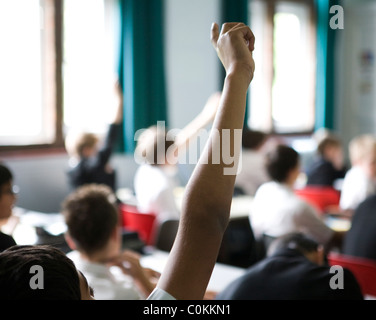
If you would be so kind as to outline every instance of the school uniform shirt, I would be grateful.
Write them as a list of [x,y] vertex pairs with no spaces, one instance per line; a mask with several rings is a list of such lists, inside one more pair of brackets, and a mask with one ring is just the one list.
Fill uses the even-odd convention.
[[257,191],[251,206],[249,217],[251,226],[256,238],[261,238],[263,234],[272,237],[278,237],[291,232],[302,232],[311,236],[318,242],[326,245],[333,235],[334,231],[327,226],[321,219],[316,209],[302,199],[297,196],[291,188],[284,184],[273,181],[263,184]]
[[258,188],[264,183],[270,180],[265,167],[265,157],[262,153],[252,150],[242,149],[242,157],[241,168],[240,172],[236,176],[235,186],[241,189],[245,194],[250,196],[254,196]]
[[320,157],[314,162],[310,168],[307,173],[307,185],[323,186],[327,186],[334,187],[336,180],[343,179],[346,173],[346,169],[341,170],[337,170],[330,161],[328,161]]
[[83,273],[87,280],[89,285],[94,289],[94,295],[96,300],[144,300],[146,298],[138,289],[135,285],[132,278],[122,273],[118,267],[108,267],[103,264],[90,262],[81,258],[79,251],[72,251],[66,254],[75,264],[76,268]]
[[376,182],[373,180],[367,177],[363,170],[359,167],[355,166],[350,169],[346,174],[343,183],[341,191],[340,204],[341,209],[346,210],[355,210],[359,204],[363,201],[369,196],[376,193]]
[[[216,300],[364,300],[359,284],[353,274],[347,269],[343,269],[343,289],[331,287],[331,279],[341,274],[330,272],[330,266],[320,266],[310,261],[302,254],[296,250],[292,249],[281,249],[273,255],[262,260],[249,268],[246,273],[231,283],[221,292],[216,296]],[[337,278],[333,282],[339,282]]]
[[344,238],[342,250],[344,254],[376,260],[376,195],[372,195],[362,202],[355,211],[351,223],[351,227],[346,234]]
[[174,297],[162,289],[156,287],[153,291],[149,296],[147,299],[148,300],[176,300]]
[[137,203],[140,211],[155,213],[159,222],[161,222],[167,219],[179,219],[180,213],[175,200],[174,189],[179,185],[176,177],[176,173],[172,168],[164,166],[155,166],[144,164],[137,169],[134,180],[134,186]]

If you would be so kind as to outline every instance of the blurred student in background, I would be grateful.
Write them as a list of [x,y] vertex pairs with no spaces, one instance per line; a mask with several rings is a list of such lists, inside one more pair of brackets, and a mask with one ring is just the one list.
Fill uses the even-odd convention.
[[336,183],[345,177],[346,171],[347,169],[344,163],[344,159],[343,148],[340,140],[334,135],[329,133],[318,141],[316,158],[310,167],[307,172],[307,185],[312,186],[331,187],[336,188]]
[[359,284],[353,274],[348,270],[344,268],[343,289],[331,288],[331,279],[335,276],[330,270],[331,268],[325,262],[325,254],[322,246],[316,241],[303,233],[293,232],[280,237],[272,242],[268,251],[267,257],[249,268],[245,274],[231,283],[220,293],[216,297],[217,300],[364,300]]
[[236,178],[235,185],[239,193],[250,196],[254,196],[258,188],[264,183],[270,180],[270,178],[266,170],[266,155],[263,149],[268,139],[268,134],[261,131],[253,130],[247,128],[243,131],[242,144],[242,164],[241,169]]
[[218,106],[221,93],[217,92],[210,96],[201,112],[185,127],[176,135],[175,140],[171,137],[167,138],[167,130],[163,127],[153,126],[144,131],[138,138],[135,155],[138,159],[142,159],[144,163],[139,166],[134,178],[134,185],[135,193],[139,209],[144,212],[150,212],[156,214],[158,224],[167,219],[179,219],[180,213],[174,195],[174,189],[181,185],[177,179],[178,161],[178,156],[189,148],[189,143],[198,135],[200,130],[205,128],[214,119]]
[[110,125],[103,141],[101,141],[97,135],[89,132],[72,132],[67,135],[65,145],[70,158],[69,162],[70,167],[67,173],[69,184],[72,190],[85,184],[94,183],[106,184],[116,193],[116,171],[110,166],[110,158],[113,153],[115,144],[121,132],[121,126],[123,119],[123,98],[120,84],[116,81],[115,88],[117,99],[117,107],[113,121]]
[[294,192],[294,185],[301,171],[300,156],[294,149],[286,145],[281,144],[276,146],[276,148],[268,153],[266,167],[272,181],[264,183],[257,191],[251,206],[249,216],[251,226],[257,239],[264,239],[266,250],[270,241],[287,233],[294,232],[304,232],[328,249],[333,245],[340,246],[344,233],[335,231],[328,227],[320,217],[316,209],[307,202],[297,196]]
[[[13,188],[13,175],[10,169],[5,165],[0,163],[0,227],[7,223],[9,218],[12,216],[13,208],[15,204],[16,200],[16,195]],[[0,252],[16,244],[16,243],[12,236],[4,233],[0,231]]]
[[376,193],[376,140],[374,136],[370,134],[358,135],[349,142],[349,153],[351,164],[350,170],[346,173],[341,190],[340,207],[342,211],[347,212],[350,217],[359,204],[369,196]]

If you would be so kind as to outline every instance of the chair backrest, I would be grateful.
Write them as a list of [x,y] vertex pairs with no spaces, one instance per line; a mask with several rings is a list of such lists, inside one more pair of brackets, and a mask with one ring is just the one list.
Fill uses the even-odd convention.
[[338,206],[340,201],[340,192],[332,187],[308,186],[305,187],[300,189],[295,189],[295,194],[302,198],[318,209],[320,213],[324,213],[332,206]]
[[328,255],[328,261],[330,266],[338,265],[348,269],[352,272],[358,281],[364,295],[367,296],[371,296],[376,299],[376,261],[364,258],[353,256],[343,254],[335,252],[330,252]]
[[169,219],[164,221],[159,225],[158,230],[156,233],[155,242],[155,248],[164,251],[169,252],[171,249],[175,239],[178,229],[179,224],[179,220],[177,219]]
[[145,242],[145,244],[149,245],[153,245],[154,239],[154,233],[153,235],[155,225],[156,217],[155,213],[140,212],[136,206],[125,204],[121,204],[120,209],[122,221],[122,227],[130,231],[136,231],[139,235],[140,239]]

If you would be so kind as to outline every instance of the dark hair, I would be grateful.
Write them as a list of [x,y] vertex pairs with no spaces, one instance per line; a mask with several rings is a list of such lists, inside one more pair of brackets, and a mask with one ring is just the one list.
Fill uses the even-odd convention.
[[[32,300],[81,300],[80,286],[80,282],[77,270],[73,262],[60,250],[51,246],[30,246],[14,246],[0,253],[0,300],[6,299],[11,300],[21,300],[25,299]],[[31,283],[32,277],[35,276],[31,268],[34,266],[38,266],[42,267],[43,273],[43,288],[32,288]]]
[[13,176],[11,171],[5,165],[0,163],[0,186],[13,180]]
[[63,201],[62,210],[68,228],[68,232],[74,241],[78,250],[83,250],[85,253],[90,254],[104,247],[118,223],[119,219],[119,214],[115,196],[113,192],[108,186],[101,184],[87,184],[78,188],[73,192]]
[[318,242],[309,236],[301,232],[292,232],[277,238],[270,244],[268,251],[268,256],[272,255],[278,251],[284,249],[291,249],[296,250],[303,254],[317,251],[319,246]]
[[252,149],[250,150],[256,149],[262,145],[267,139],[268,138],[268,134],[264,132],[255,130],[248,129],[244,129],[242,136],[242,144],[243,148],[248,149]]
[[269,175],[271,179],[280,182],[284,182],[287,178],[289,173],[292,169],[296,168],[299,162],[299,154],[292,148],[288,146],[284,145],[277,145],[276,148],[267,154],[266,168]]

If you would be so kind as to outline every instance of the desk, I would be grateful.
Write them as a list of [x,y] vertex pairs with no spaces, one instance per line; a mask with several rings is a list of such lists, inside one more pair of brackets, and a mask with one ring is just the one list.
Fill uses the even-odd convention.
[[[244,195],[240,195],[242,196],[234,196],[232,200],[230,214],[230,219],[248,217],[250,209],[253,199],[253,197]],[[181,210],[185,187],[178,187],[174,189],[174,193],[176,204],[179,210]]]
[[345,218],[328,215],[325,215],[324,218],[323,218],[326,225],[335,231],[344,232],[348,231],[351,227],[351,222],[349,219]]
[[[211,291],[219,292],[223,290],[229,283],[241,276],[246,272],[246,269],[230,266],[220,263],[216,263],[210,280],[207,289]],[[141,258],[141,265],[145,267],[150,268],[159,272],[162,272],[167,261],[169,253],[162,251],[156,250],[151,252],[151,254],[145,255]]]

